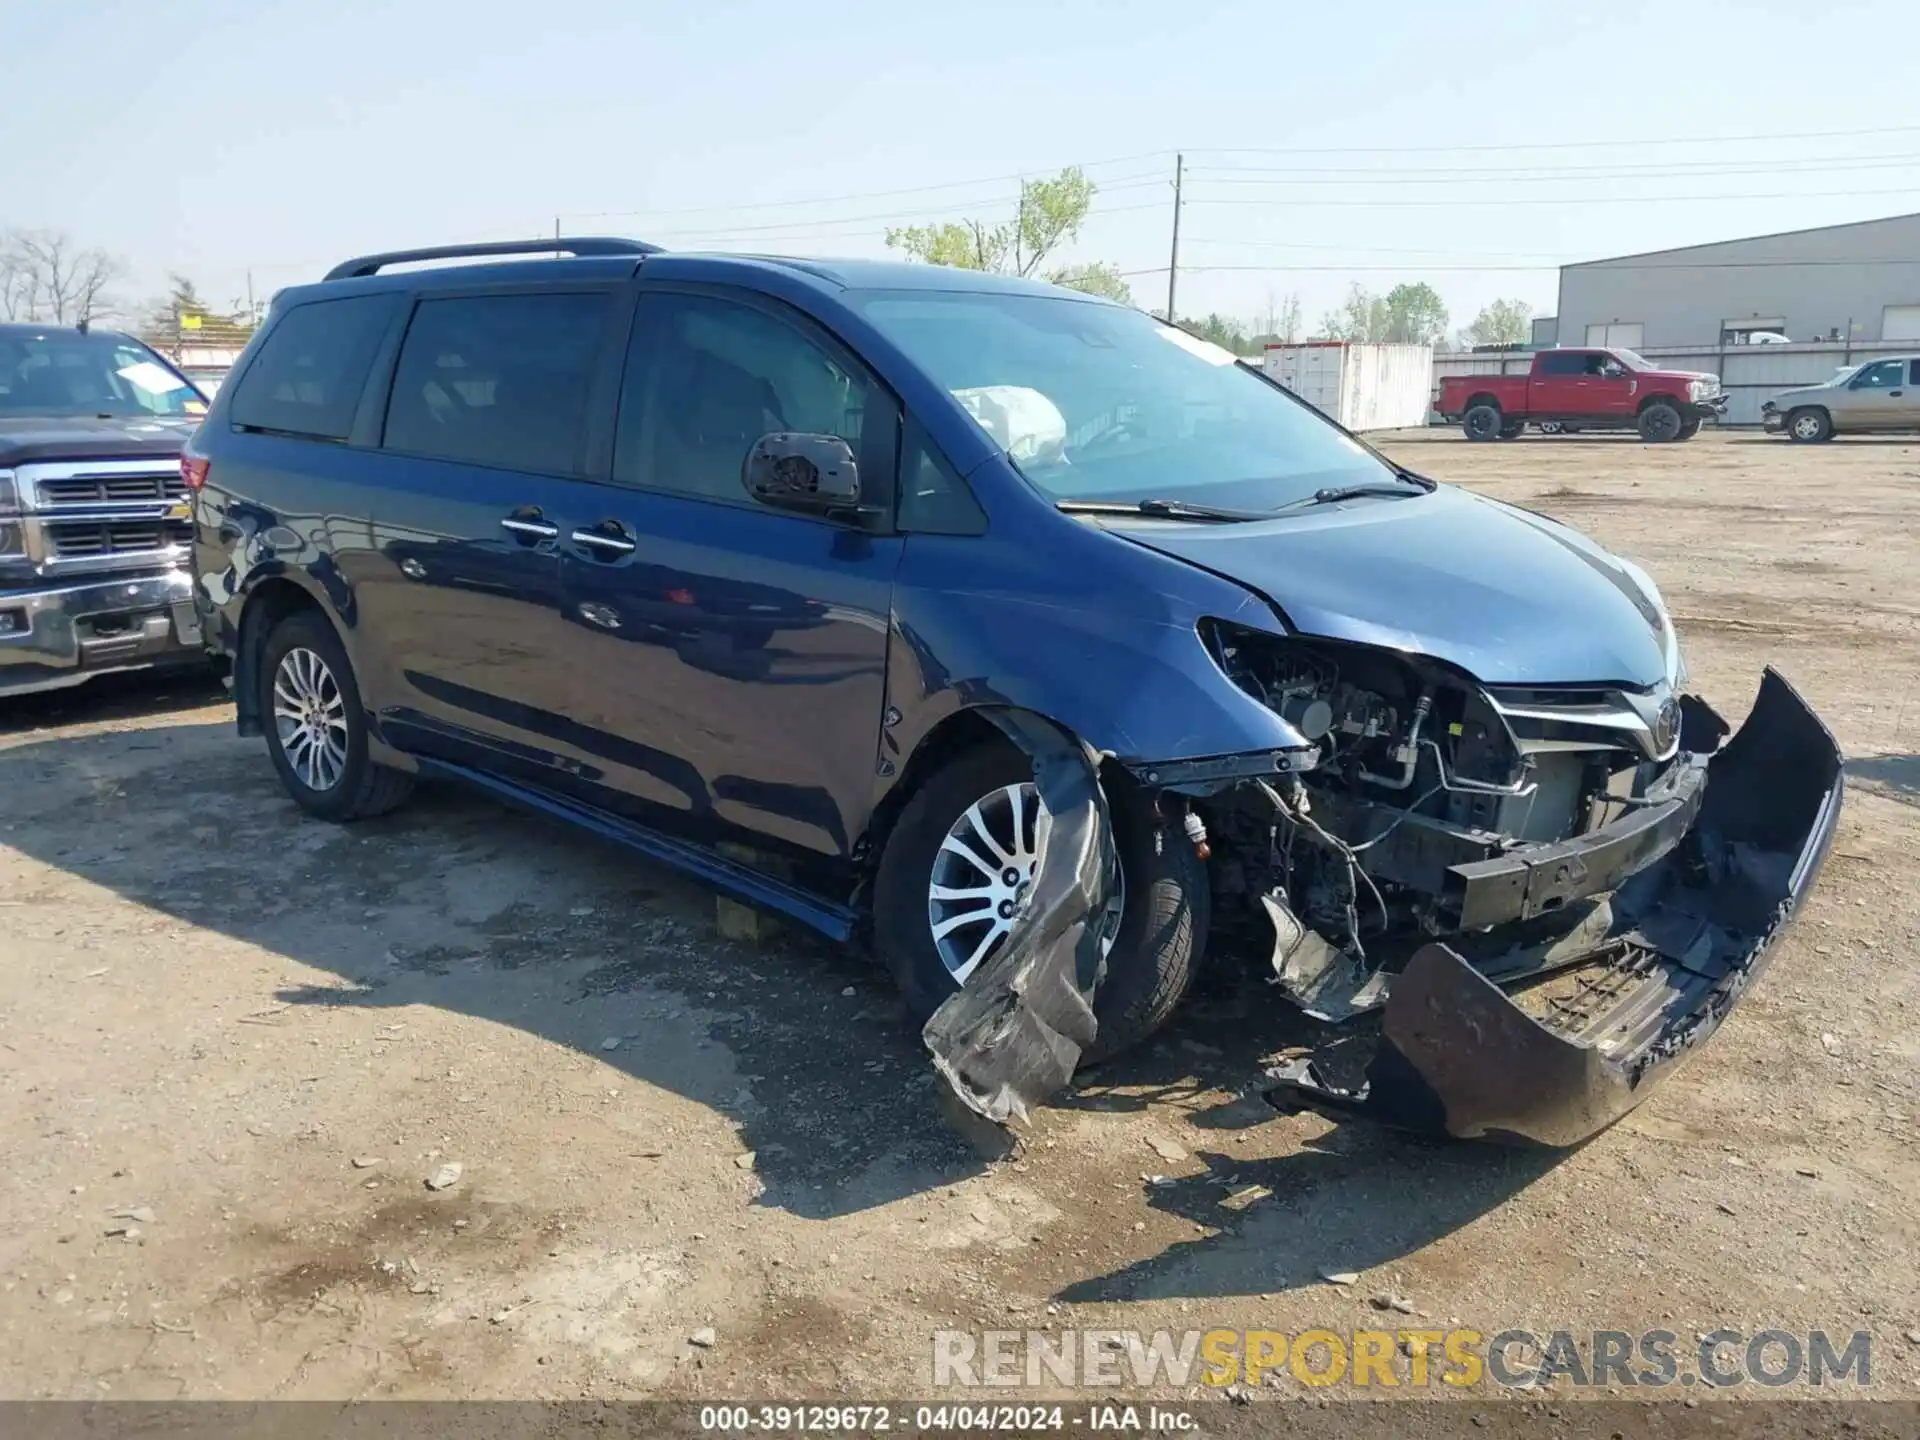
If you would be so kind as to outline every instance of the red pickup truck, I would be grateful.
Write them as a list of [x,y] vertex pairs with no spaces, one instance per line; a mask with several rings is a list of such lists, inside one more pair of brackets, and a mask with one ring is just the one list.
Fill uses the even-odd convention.
[[1444,376],[1434,391],[1433,409],[1447,421],[1460,423],[1469,440],[1512,439],[1530,423],[1561,430],[1635,429],[1649,443],[1691,439],[1706,418],[1722,416],[1728,403],[1718,376],[1708,373],[1663,370],[1629,349],[1545,349],[1535,354],[1528,375],[1482,374]]

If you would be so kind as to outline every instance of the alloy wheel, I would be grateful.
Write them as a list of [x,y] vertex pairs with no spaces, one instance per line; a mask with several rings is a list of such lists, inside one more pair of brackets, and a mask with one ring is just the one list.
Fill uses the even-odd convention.
[[1811,413],[1794,418],[1792,429],[1795,437],[1804,440],[1811,440],[1819,438],[1821,431],[1820,419]]
[[[937,953],[948,974],[960,985],[1000,949],[1025,904],[1052,821],[1033,783],[1022,783],[993,790],[970,805],[950,828],[935,857],[928,890],[928,918]],[[1124,910],[1124,875],[1118,872],[1101,926],[1102,954],[1110,952]]]
[[346,768],[348,731],[344,699],[339,684],[321,655],[308,648],[293,648],[282,657],[275,673],[273,692],[274,723],[281,750],[297,778],[311,791],[326,792],[338,785]]

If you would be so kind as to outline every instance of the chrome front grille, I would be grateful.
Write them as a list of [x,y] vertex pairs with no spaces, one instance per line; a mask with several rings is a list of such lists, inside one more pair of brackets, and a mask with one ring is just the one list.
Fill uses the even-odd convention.
[[1648,693],[1621,689],[1489,687],[1487,696],[1523,750],[1631,748],[1651,760],[1664,760],[1674,753],[1678,738],[1679,708],[1670,688],[1661,685]]
[[186,498],[186,483],[176,468],[163,473],[145,474],[113,474],[43,479],[36,486],[41,509],[126,502],[173,500]]
[[189,543],[192,536],[191,522],[184,520],[76,520],[48,520],[43,527],[49,559],[64,560],[150,552]]
[[193,539],[188,492],[175,460],[161,455],[115,460],[28,462],[15,467],[22,504],[21,530],[25,556],[35,574],[50,580],[69,575],[107,574],[183,565]]

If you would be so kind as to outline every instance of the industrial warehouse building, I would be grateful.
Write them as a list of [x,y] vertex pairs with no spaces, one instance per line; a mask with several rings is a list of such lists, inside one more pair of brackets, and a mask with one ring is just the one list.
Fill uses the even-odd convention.
[[1622,345],[1636,350],[1742,344],[1753,334],[1784,334],[1791,342],[1920,343],[1920,214],[1584,262],[1560,270],[1557,340],[1560,345]]
[[1531,365],[1531,348],[1600,346],[1632,348],[1665,367],[1719,373],[1729,394],[1728,424],[1758,424],[1763,400],[1785,389],[1827,380],[1840,368],[1889,354],[1920,354],[1920,213],[1585,262],[1561,268],[1557,316],[1535,320],[1531,347],[1503,356],[1450,354],[1435,357],[1435,376],[1491,370],[1514,373]]

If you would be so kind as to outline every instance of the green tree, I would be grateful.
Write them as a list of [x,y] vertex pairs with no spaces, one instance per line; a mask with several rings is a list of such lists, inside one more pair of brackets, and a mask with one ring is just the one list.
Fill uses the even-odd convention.
[[1188,333],[1240,355],[1252,353],[1254,347],[1249,337],[1239,324],[1216,313],[1210,313],[1204,320],[1191,318],[1178,322],[1180,327]]
[[1325,338],[1361,342],[1432,344],[1444,337],[1448,317],[1445,305],[1431,285],[1421,282],[1398,284],[1382,298],[1354,283],[1342,305],[1323,317],[1322,330]]
[[1042,264],[1062,246],[1077,238],[1098,189],[1078,167],[1070,167],[1053,178],[1022,182],[1014,220],[996,225],[976,220],[887,229],[886,244],[921,262],[1027,277],[1043,273],[1048,282],[1126,302],[1131,300],[1130,288],[1114,266],[1098,263],[1058,266],[1042,273]]
[[1386,332],[1381,338],[1391,343],[1416,344],[1435,344],[1445,336],[1448,320],[1448,311],[1437,292],[1428,284],[1421,282],[1396,285],[1385,297],[1386,317]]
[[1338,307],[1324,316],[1321,324],[1322,338],[1355,342],[1372,342],[1385,340],[1390,318],[1387,301],[1356,283],[1351,286],[1346,300]]
[[1466,338],[1475,345],[1521,344],[1530,338],[1533,307],[1527,302],[1516,299],[1495,301],[1484,307],[1466,331]]
[[1116,266],[1104,263],[1088,263],[1079,265],[1057,267],[1046,275],[1048,283],[1128,304],[1132,301],[1131,288]]

